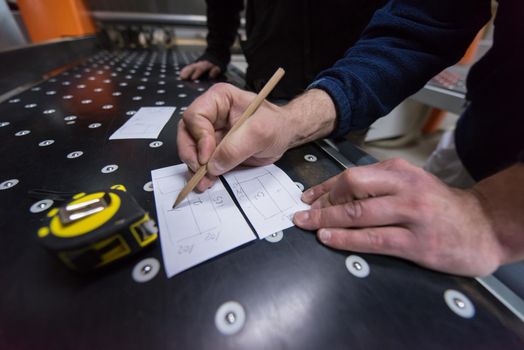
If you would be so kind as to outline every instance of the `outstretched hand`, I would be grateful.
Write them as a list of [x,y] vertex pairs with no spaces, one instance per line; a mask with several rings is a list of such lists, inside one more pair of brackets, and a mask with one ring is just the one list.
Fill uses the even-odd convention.
[[304,192],[303,200],[311,205],[311,210],[295,213],[294,220],[296,225],[304,229],[317,230],[318,239],[324,244],[333,248],[360,252],[384,254],[404,258],[429,268],[455,274],[476,276],[490,274],[501,264],[502,249],[492,225],[481,204],[481,199],[475,191],[452,189],[427,172],[400,159],[394,159],[367,166],[351,168],[319,185],[313,187]]
[[215,79],[222,73],[220,67],[206,60],[201,60],[203,61],[198,61],[188,65],[183,68],[180,73],[180,78],[186,80],[194,80],[198,79],[207,73],[211,79]]

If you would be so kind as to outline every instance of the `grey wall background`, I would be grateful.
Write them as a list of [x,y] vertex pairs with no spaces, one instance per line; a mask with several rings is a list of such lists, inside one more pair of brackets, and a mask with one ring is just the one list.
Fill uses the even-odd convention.
[[5,0],[0,0],[0,50],[6,49],[23,45],[27,43],[26,39],[23,35],[12,13],[9,9]]
[[130,12],[138,12],[157,13],[170,14],[193,15],[205,15],[206,11],[206,7],[205,0],[85,0],[87,5],[91,11],[107,11]]

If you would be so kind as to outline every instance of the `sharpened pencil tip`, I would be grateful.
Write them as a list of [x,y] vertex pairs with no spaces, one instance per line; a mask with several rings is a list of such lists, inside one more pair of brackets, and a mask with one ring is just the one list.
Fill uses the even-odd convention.
[[175,209],[180,203],[183,199],[182,197],[181,199],[179,195],[176,200],[175,201],[175,202],[172,207],[172,209]]

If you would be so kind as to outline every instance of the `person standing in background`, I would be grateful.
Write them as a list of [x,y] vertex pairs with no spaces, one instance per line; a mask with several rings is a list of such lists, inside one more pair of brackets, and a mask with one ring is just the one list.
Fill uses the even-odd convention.
[[[287,71],[283,79],[272,92],[271,98],[288,100],[303,92],[319,72],[331,66],[355,43],[377,9],[383,6],[388,1],[382,0],[288,0],[284,1],[272,0],[248,0],[246,7],[246,40],[240,43],[248,64],[246,76],[246,88],[257,92],[264,86],[268,78],[280,66]],[[231,56],[230,50],[236,38],[240,24],[240,15],[244,7],[244,0],[206,0],[207,5],[208,45],[204,53],[196,62],[185,67],[181,72],[181,78],[195,80],[207,74],[213,79],[225,72]]]
[[[480,276],[490,274],[501,265],[524,260],[524,150],[521,82],[524,77],[524,23],[521,18],[524,13],[524,2],[520,0],[499,0],[492,48],[472,67],[467,79],[467,108],[460,118],[455,133],[457,155],[475,182],[469,189],[461,190],[447,186],[431,174],[402,160],[388,160],[372,165],[351,168],[332,178],[305,191],[302,198],[312,209],[294,214],[294,223],[301,228],[316,231],[320,242],[332,248],[361,252],[385,254],[404,258],[431,269],[465,276]],[[368,126],[422,87],[432,76],[458,61],[478,31],[491,18],[491,0],[438,1],[393,0],[375,13],[359,41],[330,68],[321,72],[305,93],[281,107],[265,101],[253,115],[224,142],[219,141],[253,98],[253,94],[227,84],[216,84],[188,107],[179,123],[177,139],[179,157],[193,171],[207,163],[208,175],[196,187],[203,192],[216,178],[239,164],[262,165],[273,163],[288,149],[327,136],[335,138]]]

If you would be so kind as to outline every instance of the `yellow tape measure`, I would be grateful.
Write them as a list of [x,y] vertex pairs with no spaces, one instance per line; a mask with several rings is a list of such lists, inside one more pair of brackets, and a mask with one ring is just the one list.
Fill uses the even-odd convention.
[[121,185],[115,185],[108,190],[100,191],[88,194],[80,193],[74,196],[72,200],[61,207],[52,209],[47,213],[49,223],[38,230],[38,236],[43,245],[49,250],[54,253],[71,269],[81,271],[89,271],[103,266],[139,251],[154,242],[158,236],[158,231],[154,221],[149,216],[126,191],[125,187]]

